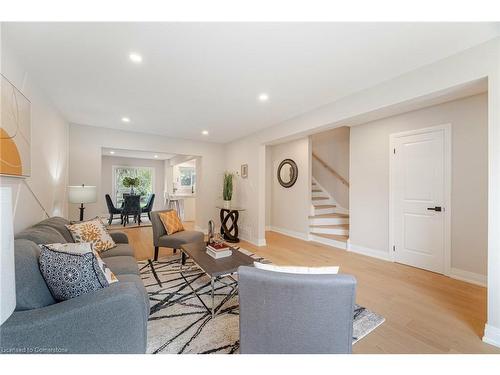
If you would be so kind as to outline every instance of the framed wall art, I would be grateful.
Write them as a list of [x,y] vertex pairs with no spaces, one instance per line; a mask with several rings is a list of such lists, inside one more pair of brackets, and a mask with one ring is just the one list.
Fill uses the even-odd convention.
[[247,178],[248,176],[248,164],[244,164],[242,165],[241,166],[241,177],[243,178]]
[[7,78],[1,75],[0,92],[1,92],[0,109],[1,113],[0,122],[0,175],[14,176],[19,177],[28,177],[31,173],[31,103]]

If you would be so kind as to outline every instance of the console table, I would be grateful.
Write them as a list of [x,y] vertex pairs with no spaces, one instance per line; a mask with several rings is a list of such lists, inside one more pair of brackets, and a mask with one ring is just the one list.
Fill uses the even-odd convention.
[[245,209],[241,208],[227,208],[220,206],[216,206],[220,211],[221,228],[220,231],[221,234],[226,241],[231,243],[235,243],[239,242],[238,233],[238,226],[237,224],[240,212],[245,211]]

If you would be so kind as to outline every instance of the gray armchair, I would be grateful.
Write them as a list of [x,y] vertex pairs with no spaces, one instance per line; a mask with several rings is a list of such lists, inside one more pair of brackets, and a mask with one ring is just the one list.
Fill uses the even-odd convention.
[[245,354],[304,354],[327,353],[352,353],[353,314],[354,310],[356,281],[354,277],[349,275],[309,275],[284,273],[262,270],[251,267],[241,267],[238,269],[239,281],[240,325],[240,353]]
[[153,232],[154,256],[154,260],[158,260],[159,247],[173,248],[174,252],[184,244],[204,241],[204,233],[197,231],[193,231],[187,230],[168,235],[158,214],[162,212],[173,211],[171,210],[164,210],[160,211],[151,211],[151,220]]

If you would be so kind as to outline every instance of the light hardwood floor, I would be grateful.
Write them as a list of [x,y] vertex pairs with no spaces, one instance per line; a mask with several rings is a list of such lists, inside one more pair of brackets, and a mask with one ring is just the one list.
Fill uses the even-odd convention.
[[[358,280],[357,295],[357,303],[378,313],[386,318],[386,322],[372,333],[354,346],[354,353],[500,353],[500,349],[481,342],[486,316],[486,288],[449,278],[442,275],[395,263],[388,262],[333,248],[317,243],[298,240],[273,232],[266,232],[267,247],[259,247],[243,241],[239,245],[278,264],[314,266],[325,265],[340,265],[340,272],[354,275]],[[134,248],[137,260],[147,259],[153,256],[152,236],[151,227],[125,229]],[[159,256],[172,254],[172,250],[161,248]]]

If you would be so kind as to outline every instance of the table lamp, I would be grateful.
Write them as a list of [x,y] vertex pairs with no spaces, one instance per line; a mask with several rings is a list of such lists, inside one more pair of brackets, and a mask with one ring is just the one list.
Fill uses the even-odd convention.
[[96,186],[87,186],[83,184],[76,186],[68,186],[69,190],[69,203],[80,203],[79,211],[80,209],[80,221],[83,221],[84,217],[84,203],[97,203],[97,190]]
[[13,218],[12,211],[12,191],[10,187],[0,187],[0,203],[1,213],[0,217],[1,237],[0,262],[0,291],[1,295],[0,302],[0,325],[4,323],[10,316],[14,310],[16,305],[15,271],[14,254]]

